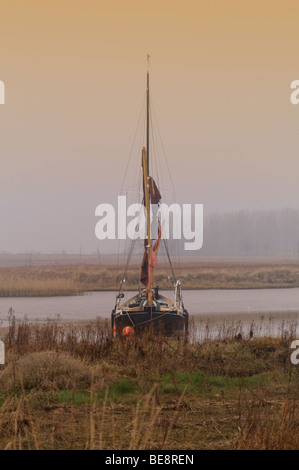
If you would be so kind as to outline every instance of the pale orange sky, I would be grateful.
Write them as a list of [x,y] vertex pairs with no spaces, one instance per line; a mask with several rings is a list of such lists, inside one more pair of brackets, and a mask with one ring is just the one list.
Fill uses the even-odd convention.
[[297,61],[299,37],[298,20],[299,6],[297,1],[179,1],[169,0],[151,1],[103,0],[94,1],[2,0],[0,8],[0,79],[6,84],[6,104],[0,106],[0,148],[1,162],[0,185],[0,251],[28,251],[78,250],[80,245],[87,251],[94,250],[98,243],[94,236],[94,208],[102,202],[114,202],[117,197],[129,154],[145,90],[146,54],[151,53],[151,91],[173,179],[177,186],[177,199],[181,202],[203,203],[205,212],[266,208],[299,207],[299,144],[299,106],[290,104],[290,82],[299,78],[299,67]]

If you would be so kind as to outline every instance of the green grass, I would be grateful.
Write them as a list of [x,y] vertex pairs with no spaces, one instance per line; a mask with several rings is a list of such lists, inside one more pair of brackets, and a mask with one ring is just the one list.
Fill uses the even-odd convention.
[[52,402],[53,403],[65,403],[74,405],[91,404],[92,402],[92,396],[90,392],[88,391],[80,391],[66,390],[62,390],[64,391],[57,392]]
[[136,389],[136,385],[129,379],[125,379],[112,385],[108,388],[108,398],[115,399],[116,399],[121,396],[134,393]]
[[125,379],[115,383],[108,387],[104,390],[95,392],[87,391],[83,391],[63,390],[56,393],[53,399],[52,403],[66,403],[74,405],[78,405],[95,403],[101,403],[106,400],[117,403],[125,401],[126,402],[128,400],[122,400],[124,396],[130,395],[136,393],[136,385],[129,379]]
[[211,376],[201,372],[192,372],[188,373],[184,372],[177,372],[171,375],[167,374],[160,377],[156,376],[152,377],[152,381],[157,381],[160,385],[161,389],[164,393],[181,394],[185,388],[189,393],[206,394],[206,393],[214,395],[215,393],[219,393],[219,389],[228,392],[238,391],[240,386],[252,386],[256,387],[263,384],[269,384],[271,381],[271,373],[262,373],[243,378],[235,377]]
[[9,393],[7,392],[0,392],[0,407],[1,407],[9,395]]

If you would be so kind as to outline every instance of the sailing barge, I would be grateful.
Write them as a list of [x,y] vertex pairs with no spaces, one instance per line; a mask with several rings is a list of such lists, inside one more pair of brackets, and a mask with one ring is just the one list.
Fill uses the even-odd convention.
[[174,299],[171,300],[161,294],[158,286],[154,286],[154,268],[157,262],[157,257],[162,237],[163,223],[158,225],[158,234],[151,234],[150,212],[151,204],[159,205],[161,198],[160,192],[153,178],[149,174],[149,150],[150,118],[149,109],[150,105],[149,96],[149,71],[147,71],[146,108],[146,145],[142,149],[143,195],[143,202],[146,212],[146,237],[144,241],[144,253],[141,266],[140,283],[143,287],[139,289],[139,292],[128,300],[123,302],[125,286],[126,281],[125,277],[121,280],[119,292],[116,297],[116,303],[111,315],[113,337],[122,336],[131,337],[142,332],[147,331],[164,335],[168,337],[175,337],[186,336],[188,332],[188,313],[184,306],[182,298],[181,285],[180,280],[175,280],[174,285]]

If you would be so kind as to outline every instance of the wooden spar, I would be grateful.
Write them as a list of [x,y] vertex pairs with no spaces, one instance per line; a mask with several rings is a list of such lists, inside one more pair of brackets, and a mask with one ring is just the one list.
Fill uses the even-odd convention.
[[147,173],[149,176],[149,136],[150,116],[150,109],[149,90],[149,61],[150,57],[151,56],[147,55],[147,94],[146,92],[147,100],[147,108],[146,106],[147,111],[146,130],[146,144],[147,162]]
[[[142,162],[144,182],[144,194],[146,211],[147,219],[147,243],[148,265],[148,280],[149,278],[150,260],[152,244],[151,235],[150,213],[150,209],[149,188],[148,184],[147,161],[147,152],[144,146],[142,149]],[[146,289],[147,290],[148,300],[150,303],[151,299],[151,286],[148,285]]]
[[[147,172],[146,179],[145,192],[148,196],[148,200],[149,204],[146,206],[147,218],[148,246],[148,279],[150,279],[150,275],[149,271],[150,267],[151,247],[152,246],[150,224],[150,205],[149,191],[149,187],[147,183],[149,174],[149,128],[150,124],[149,123],[150,119],[149,98],[149,66],[150,56],[151,55],[147,54],[147,108],[146,135],[146,151],[145,149],[146,157],[146,168]],[[146,289],[148,297],[148,301],[151,302],[151,287],[148,282],[148,285]]]

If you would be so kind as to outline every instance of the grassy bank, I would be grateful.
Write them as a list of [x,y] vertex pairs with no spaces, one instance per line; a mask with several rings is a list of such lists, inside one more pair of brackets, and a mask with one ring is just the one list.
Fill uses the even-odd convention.
[[278,339],[265,338],[257,339],[224,337],[221,341],[204,341],[200,344],[192,344],[145,335],[128,341],[110,339],[109,324],[101,321],[83,325],[60,325],[55,322],[39,325],[24,323],[17,324],[12,319],[9,330],[5,332],[7,363],[0,372],[0,449],[246,449],[299,449],[299,368],[290,363],[291,337],[286,334]]
[[[80,294],[87,291],[114,290],[118,288],[122,270],[112,265],[105,266],[82,264],[74,264],[70,265],[48,265],[13,267],[0,267],[0,296],[5,297],[28,296],[52,296]],[[182,264],[177,270],[177,274],[181,281],[184,289],[236,289],[269,288],[299,287],[299,262],[285,263],[281,262],[267,264],[250,262],[246,263],[207,263],[203,262],[199,264]],[[169,289],[173,284],[169,270],[163,265],[158,265],[155,271],[155,282],[163,289]],[[138,290],[139,274],[139,266],[134,266],[127,273],[127,289]]]

